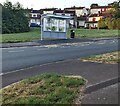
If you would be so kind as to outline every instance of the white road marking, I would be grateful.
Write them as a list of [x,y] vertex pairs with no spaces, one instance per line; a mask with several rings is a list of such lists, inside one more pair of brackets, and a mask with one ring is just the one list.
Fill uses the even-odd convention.
[[4,73],[0,73],[0,76],[4,75],[2,74]]
[[96,43],[100,45],[101,45],[106,43]]
[[25,50],[19,50],[15,51],[8,51],[9,53],[18,52],[23,52]]
[[43,50],[47,50],[51,48],[40,48],[36,50],[39,50],[37,51]]
[[40,67],[53,64],[58,63],[62,63],[74,60],[76,59],[68,59],[66,60],[62,60],[61,62],[61,60],[54,62],[50,63],[52,62],[48,63],[47,63],[39,65],[35,65],[30,67],[25,67],[27,68],[20,69],[13,71],[2,73],[0,73],[0,77],[1,76],[9,74],[18,72],[26,70],[40,66],[38,67]]

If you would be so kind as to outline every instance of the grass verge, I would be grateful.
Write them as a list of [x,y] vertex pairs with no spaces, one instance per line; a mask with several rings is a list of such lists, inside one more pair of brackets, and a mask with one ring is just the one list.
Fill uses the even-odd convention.
[[75,34],[77,38],[96,38],[109,37],[116,37],[120,36],[118,32],[118,30],[114,30],[100,29],[101,30],[95,29],[75,29]]
[[[12,43],[25,42],[29,42],[35,40],[39,40],[40,38],[40,33],[41,35],[40,28],[31,28],[30,32],[21,33],[11,34],[6,34],[0,35],[1,36],[2,36],[0,40],[0,42],[5,43]],[[108,37],[115,37],[119,36],[118,34],[118,30],[111,30],[99,29],[101,30],[95,29],[74,29],[75,31],[75,37],[78,38],[93,38]],[[68,38],[70,38],[70,29],[68,32]]]
[[83,88],[86,82],[83,78],[79,77],[68,77],[60,75],[54,74],[43,74],[41,75],[40,75],[23,80],[15,84],[13,84],[7,87],[2,89],[3,96],[2,100],[3,104],[10,104],[8,105],[15,104],[28,104],[26,105],[33,104],[73,104],[76,102],[76,98],[81,95],[82,95],[83,91]]
[[40,28],[32,28],[31,27],[30,32],[18,33],[8,34],[4,34],[0,35],[2,36],[2,39],[0,39],[0,42],[5,43],[12,43],[25,42],[30,42],[31,41],[40,39]]
[[119,57],[120,51],[116,51],[118,52],[113,52],[99,55],[95,55],[87,57],[84,57],[80,59],[83,61],[88,61],[95,62],[104,63],[108,63],[113,64],[120,63],[120,58]]

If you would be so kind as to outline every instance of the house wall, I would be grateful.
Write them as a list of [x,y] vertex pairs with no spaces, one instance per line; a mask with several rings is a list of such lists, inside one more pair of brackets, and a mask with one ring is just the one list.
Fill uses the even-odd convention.
[[74,20],[70,20],[70,24],[74,25]]
[[89,13],[89,11],[85,8],[83,8],[83,16],[84,14],[88,15]]
[[31,26],[39,26],[41,22],[40,21],[40,13],[30,13],[30,17],[29,24]]
[[83,10],[82,9],[78,9],[77,11],[76,9],[76,15],[79,16],[83,15]]
[[32,19],[31,18],[30,23],[34,23],[40,25],[40,19]]
[[84,27],[85,25],[85,21],[78,21],[78,27]]
[[33,17],[38,17],[39,14],[40,16],[40,13],[30,13],[30,16]]
[[85,28],[88,28],[86,27],[91,28],[97,28],[98,27],[98,23],[85,23]]
[[103,18],[101,17],[103,16],[100,16],[96,17],[90,17],[89,16],[88,21],[98,21]]
[[80,9],[76,10],[76,15],[79,16],[77,17],[82,16],[86,14],[87,16],[89,12],[88,12],[86,8],[82,8],[84,9]]
[[98,23],[92,23],[88,25],[92,28],[94,28],[98,27]]
[[47,14],[48,13],[53,14],[53,11],[43,11],[43,14]]
[[89,12],[88,12],[86,8],[82,8],[84,9],[66,9],[70,11],[75,11],[76,14],[79,18],[79,16],[83,16],[84,14],[88,15]]
[[97,9],[91,9],[90,12],[92,14],[98,14],[100,12],[101,13],[106,12],[111,9],[113,8],[99,8]]
[[[65,15],[66,16],[70,16],[72,15],[68,13],[64,13]],[[63,13],[55,13],[58,15],[62,15]]]
[[101,9],[91,9],[90,12],[90,14],[98,14],[99,11],[101,11]]

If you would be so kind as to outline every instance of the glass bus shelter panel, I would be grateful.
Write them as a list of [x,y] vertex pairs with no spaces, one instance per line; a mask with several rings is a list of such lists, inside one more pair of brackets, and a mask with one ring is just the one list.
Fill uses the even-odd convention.
[[51,22],[50,18],[44,18],[44,22],[43,20],[44,24],[43,23],[44,26],[43,31],[51,31]]
[[62,20],[53,18],[44,18],[44,22],[43,20],[44,24],[44,26],[43,31],[47,31],[58,32],[66,32],[66,20]]
[[59,20],[59,32],[66,32],[66,20]]

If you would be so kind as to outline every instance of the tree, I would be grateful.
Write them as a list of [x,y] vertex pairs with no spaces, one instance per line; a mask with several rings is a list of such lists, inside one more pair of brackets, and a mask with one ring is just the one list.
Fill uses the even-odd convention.
[[18,2],[13,5],[11,2],[7,1],[8,2],[4,3],[2,11],[2,19],[3,17],[2,21],[3,19],[2,24],[2,33],[16,33],[29,31],[29,24],[28,19],[25,15],[25,11],[22,7],[22,5]]
[[107,27],[106,23],[105,25],[105,20],[104,19],[100,19],[98,22],[98,30],[99,28],[102,29],[106,29]]
[[116,22],[117,26],[117,30],[118,28],[120,31],[120,18],[115,19],[118,20]]
[[119,2],[116,1],[110,4],[107,4],[112,7],[114,8],[108,11],[108,12],[112,14],[113,14],[113,18],[120,18],[120,0],[117,1]]
[[96,3],[92,3],[94,4],[90,4],[92,5],[89,7],[93,8],[91,7],[96,7],[100,6]]

